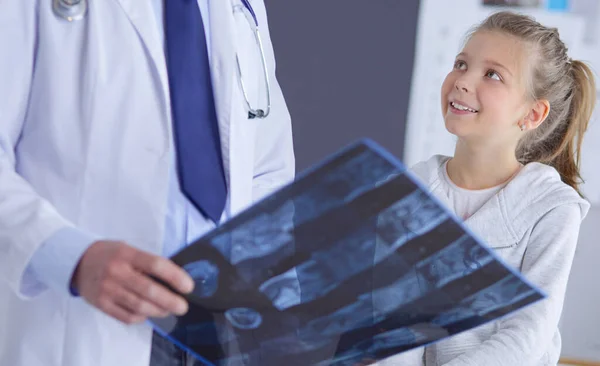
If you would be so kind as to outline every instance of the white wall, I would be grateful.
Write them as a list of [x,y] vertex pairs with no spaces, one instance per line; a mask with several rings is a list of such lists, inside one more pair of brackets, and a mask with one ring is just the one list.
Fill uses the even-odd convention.
[[596,205],[590,211],[589,215],[583,223],[575,259],[569,282],[561,327],[563,342],[563,356],[587,360],[600,361],[600,205]]

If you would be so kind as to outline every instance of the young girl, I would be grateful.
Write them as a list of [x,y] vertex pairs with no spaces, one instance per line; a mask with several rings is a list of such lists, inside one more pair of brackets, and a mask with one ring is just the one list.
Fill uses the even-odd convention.
[[436,156],[414,167],[415,173],[421,177],[436,196],[444,202],[505,261],[521,271],[525,277],[545,291],[548,298],[498,321],[460,334],[407,355],[400,355],[381,363],[387,365],[466,366],[531,366],[556,365],[560,356],[561,342],[558,325],[581,222],[590,207],[579,192],[579,156],[582,139],[595,104],[595,82],[591,71],[584,63],[570,59],[556,29],[547,28],[528,17],[501,11],[489,17],[470,34],[467,42],[442,86],[442,110],[447,130],[458,138],[454,157]]

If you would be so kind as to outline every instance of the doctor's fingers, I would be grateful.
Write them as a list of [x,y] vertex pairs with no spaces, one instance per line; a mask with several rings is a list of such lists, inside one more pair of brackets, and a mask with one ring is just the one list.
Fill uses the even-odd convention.
[[170,260],[141,251],[138,252],[133,259],[132,265],[133,265],[135,269],[154,277],[172,287],[174,290],[184,294],[189,293],[194,289],[194,281],[188,273],[180,267],[175,264]]
[[144,319],[147,317],[164,317],[170,314],[168,311],[139,296],[134,292],[117,282],[111,282],[110,285],[105,285],[105,291],[107,292],[114,303],[127,311],[136,317]]
[[186,313],[188,309],[187,301],[182,297],[169,290],[160,284],[154,281],[144,273],[139,272],[132,268],[126,268],[120,275],[121,285],[127,290],[143,301],[149,303],[153,306],[164,311],[178,315],[182,315]]
[[139,323],[145,320],[144,316],[137,315],[115,303],[112,299],[105,297],[104,298],[100,298],[96,306],[101,310],[110,316],[124,323],[129,324]]

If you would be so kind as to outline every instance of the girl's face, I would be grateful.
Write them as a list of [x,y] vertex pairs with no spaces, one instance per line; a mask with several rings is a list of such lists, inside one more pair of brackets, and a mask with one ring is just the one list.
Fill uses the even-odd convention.
[[447,130],[460,138],[479,141],[490,141],[496,144],[501,143],[516,144],[522,132],[519,127],[529,111],[526,82],[527,78],[525,65],[527,60],[524,44],[511,36],[496,32],[476,32],[456,58],[453,69],[447,76],[442,86],[442,110]]

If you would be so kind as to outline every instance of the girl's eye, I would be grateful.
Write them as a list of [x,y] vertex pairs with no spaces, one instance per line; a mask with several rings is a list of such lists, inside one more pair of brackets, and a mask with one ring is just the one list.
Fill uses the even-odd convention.
[[492,70],[491,70],[486,73],[486,77],[488,77],[495,80],[501,81],[501,79],[500,75],[496,72]]
[[465,70],[467,66],[465,61],[459,60],[455,62],[454,67],[455,69],[460,70]]

